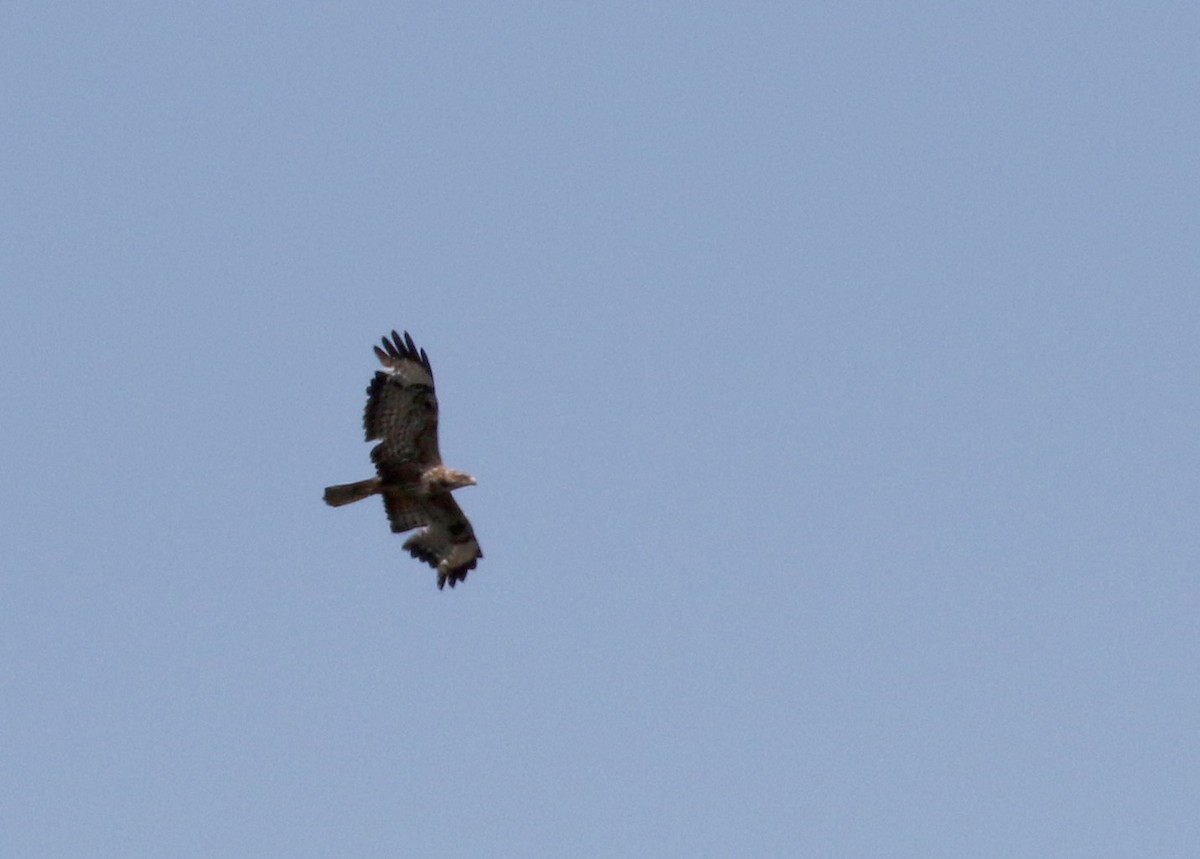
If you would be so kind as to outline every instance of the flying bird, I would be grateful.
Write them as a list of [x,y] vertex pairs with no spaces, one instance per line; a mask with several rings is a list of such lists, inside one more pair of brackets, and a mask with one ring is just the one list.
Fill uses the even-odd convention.
[[418,350],[407,331],[402,338],[394,329],[374,351],[385,370],[376,372],[367,390],[364,424],[366,441],[380,440],[370,453],[378,475],[363,481],[326,487],[323,500],[334,508],[380,494],[393,533],[423,528],[406,540],[402,547],[414,557],[437,570],[439,589],[463,581],[483,555],[471,525],[451,494],[454,489],[477,484],[471,475],[444,466],[439,451],[437,434],[438,408],[431,365],[424,349]]

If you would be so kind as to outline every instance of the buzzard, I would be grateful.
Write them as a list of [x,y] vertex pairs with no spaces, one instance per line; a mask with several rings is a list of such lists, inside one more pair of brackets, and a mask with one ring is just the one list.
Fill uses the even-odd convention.
[[393,533],[422,528],[402,545],[412,556],[438,570],[438,589],[461,582],[483,556],[470,523],[452,496],[452,490],[477,483],[471,475],[443,466],[437,439],[438,406],[430,362],[423,348],[418,350],[407,331],[402,338],[395,330],[373,349],[385,369],[376,372],[368,388],[364,419],[366,441],[381,440],[370,452],[378,476],[352,483],[326,487],[323,500],[332,507],[342,506],[376,494],[381,495]]

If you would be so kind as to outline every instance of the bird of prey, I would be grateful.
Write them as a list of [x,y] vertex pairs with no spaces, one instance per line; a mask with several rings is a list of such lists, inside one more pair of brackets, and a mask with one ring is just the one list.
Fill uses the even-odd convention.
[[407,331],[402,338],[394,329],[374,350],[384,369],[375,373],[368,388],[364,419],[366,441],[380,440],[370,453],[378,475],[361,481],[326,487],[323,498],[328,505],[336,507],[381,494],[392,532],[401,533],[416,528],[423,529],[407,538],[402,548],[437,571],[439,589],[463,581],[483,555],[471,525],[451,494],[454,489],[477,484],[471,475],[444,466],[438,449],[438,407],[430,362],[423,348],[418,350]]

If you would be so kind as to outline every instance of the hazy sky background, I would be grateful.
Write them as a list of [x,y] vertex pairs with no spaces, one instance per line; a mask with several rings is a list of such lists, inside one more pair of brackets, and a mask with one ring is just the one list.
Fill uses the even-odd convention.
[[[1200,854],[1200,344],[1200,13],[1194,3],[612,3],[4,3],[0,7],[0,490],[0,854],[15,857],[1193,857]],[[487,556],[461,588],[438,592],[433,572],[404,555],[376,501],[331,511],[321,488],[371,474],[360,422],[375,341],[391,328],[409,329],[434,361],[446,460],[480,479],[459,494]]]

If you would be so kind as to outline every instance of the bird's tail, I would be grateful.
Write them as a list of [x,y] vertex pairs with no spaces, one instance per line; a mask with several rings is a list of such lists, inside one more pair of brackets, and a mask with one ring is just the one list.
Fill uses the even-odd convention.
[[324,499],[327,504],[335,507],[352,503],[377,493],[380,488],[380,480],[377,476],[368,479],[348,484],[335,485],[327,487],[324,492]]

